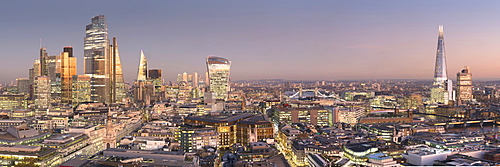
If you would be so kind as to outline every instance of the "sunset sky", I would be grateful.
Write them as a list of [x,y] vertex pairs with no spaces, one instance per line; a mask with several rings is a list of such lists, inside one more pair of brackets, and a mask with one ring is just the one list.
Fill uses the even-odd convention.
[[1,48],[0,57],[0,82],[8,82],[17,78],[28,78],[28,70],[39,55],[40,38],[50,55],[58,55],[64,46],[74,46],[74,56],[78,59],[78,74],[83,74],[83,41],[85,34],[85,27],[95,15],[107,15],[109,38],[117,37],[125,79],[130,82],[136,78],[141,49],[149,61],[149,69],[162,69],[165,81],[174,81],[177,74],[185,72],[202,74],[206,71],[205,58],[210,55],[217,55],[232,60],[231,75],[232,80],[260,79],[324,80],[381,79],[432,79],[438,36],[438,25],[444,25],[445,45],[448,67],[448,75],[454,79],[456,75],[465,65],[470,66],[474,78],[500,78],[500,1],[469,1],[451,0],[431,1],[372,0],[356,1],[308,1],[300,0],[272,1],[266,0],[244,1],[191,1],[187,0],[169,1],[106,1],[94,0],[77,1],[48,0],[44,1],[0,1],[0,44]]

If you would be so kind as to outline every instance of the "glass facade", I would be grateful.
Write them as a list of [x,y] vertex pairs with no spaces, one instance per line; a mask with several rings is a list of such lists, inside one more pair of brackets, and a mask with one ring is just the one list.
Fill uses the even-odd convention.
[[438,45],[437,47],[434,77],[434,81],[433,85],[431,89],[431,103],[435,103],[448,104],[448,101],[451,95],[450,89],[447,82],[448,82],[447,73],[446,58],[445,53],[444,38],[444,34],[443,27],[441,24],[439,27]]
[[231,63],[228,59],[219,57],[211,56],[210,56],[206,58],[206,60],[209,82],[209,90],[210,92],[214,92],[215,94],[216,99],[218,99],[227,100],[229,87],[229,81],[230,67]]
[[137,81],[145,81],[146,79],[147,73],[148,71],[147,60],[142,50],[141,49],[141,54],[139,67],[138,72]]
[[108,92],[106,87],[108,80],[107,74],[109,74],[107,69],[108,65],[106,57],[108,56],[107,50],[109,45],[107,26],[106,20],[104,15],[100,15],[94,17],[91,19],[92,23],[86,26],[86,35],[84,39],[84,71],[85,75],[89,75],[91,78],[91,100],[93,101],[102,102],[106,100],[108,96]]

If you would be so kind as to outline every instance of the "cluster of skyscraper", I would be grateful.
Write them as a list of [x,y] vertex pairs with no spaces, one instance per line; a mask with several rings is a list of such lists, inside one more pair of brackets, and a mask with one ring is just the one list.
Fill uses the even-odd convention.
[[[108,104],[120,102],[126,98],[126,92],[116,37],[113,37],[111,42],[108,36],[108,32],[106,20],[104,15],[100,15],[92,18],[91,23],[86,26],[86,35],[84,39],[84,75],[77,75],[76,64],[76,57],[73,56],[73,47],[64,47],[62,52],[58,55],[50,56],[45,48],[40,48],[40,59],[36,60],[29,72],[29,79],[18,79],[19,85],[28,85],[25,91],[29,93],[34,102],[35,108],[46,108],[50,107],[51,103],[68,104],[75,104],[83,102],[99,102]],[[198,95],[193,97],[203,96],[203,92],[211,92],[216,99],[224,100],[228,98],[229,85],[228,87],[230,63],[228,59],[212,56],[206,58],[207,68],[207,81],[208,89],[202,88],[198,85],[199,76],[195,73],[195,83],[189,86],[194,87]],[[162,74],[161,70],[157,69],[148,70],[147,60],[142,50],[141,55],[136,85],[134,86],[140,90],[135,91],[136,100],[141,101],[150,101],[156,96],[157,100],[161,100],[165,99],[166,93],[163,83]],[[142,90],[150,83],[154,89],[146,91]]]
[[142,50],[139,65],[137,79],[134,85],[134,92],[135,102],[139,104],[146,105],[150,104],[154,102],[163,101],[167,99],[175,99],[179,103],[189,103],[194,102],[203,97],[205,104],[214,104],[218,101],[224,101],[228,99],[229,83],[230,62],[228,59],[214,56],[210,56],[206,58],[207,67],[206,80],[204,81],[196,72],[192,74],[184,73],[178,75],[177,80],[177,84],[172,84],[164,85],[163,80],[161,77],[161,70],[156,69],[150,70],[148,68],[148,62]]
[[443,27],[441,24],[439,27],[438,43],[436,57],[434,76],[434,80],[433,84],[431,88],[431,103],[435,103],[448,105],[450,101],[456,100],[460,105],[464,101],[468,101],[472,100],[472,75],[470,72],[470,68],[466,66],[462,71],[457,74],[457,89],[458,97],[453,89],[453,85],[452,80],[447,77],[447,73],[446,58],[444,40],[444,34]]
[[74,104],[82,102],[92,102],[115,103],[125,97],[125,88],[120,60],[116,38],[113,38],[112,45],[108,39],[107,24],[104,16],[100,15],[92,18],[92,23],[86,26],[86,36],[84,40],[84,75],[76,75],[76,57],[73,56],[73,47],[64,47],[60,55],[53,56],[49,56],[45,48],[40,48],[40,59],[35,61],[32,69],[30,69],[30,94],[34,100],[36,108],[48,108],[51,103]]

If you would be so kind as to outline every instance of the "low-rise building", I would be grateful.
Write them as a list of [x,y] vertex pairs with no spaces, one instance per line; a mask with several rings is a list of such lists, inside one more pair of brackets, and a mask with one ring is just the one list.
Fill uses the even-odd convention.
[[402,154],[403,158],[405,158],[407,163],[418,166],[432,166],[436,160],[445,160],[449,154],[450,155],[451,155],[451,151],[443,150],[445,149],[440,149],[425,147],[419,147],[414,149],[409,150],[408,149],[406,154]]
[[377,153],[375,154],[367,155],[368,161],[366,166],[371,167],[400,167],[401,165],[396,162],[393,158],[383,153]]

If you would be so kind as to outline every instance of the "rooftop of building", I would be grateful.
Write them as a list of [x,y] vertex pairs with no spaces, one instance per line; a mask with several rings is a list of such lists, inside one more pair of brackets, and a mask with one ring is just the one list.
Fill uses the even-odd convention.
[[238,123],[245,124],[250,124],[254,125],[261,124],[272,124],[267,118],[265,115],[261,114],[257,115],[255,115],[248,118],[246,118],[238,122]]
[[440,161],[436,161],[435,164],[436,165],[457,166],[499,166],[500,164],[500,162],[498,162],[482,159],[460,154],[456,154],[452,155],[449,155],[446,160]]
[[46,139],[45,139],[43,143],[49,144],[60,144],[67,143],[67,142],[75,140],[82,137],[86,137],[86,135],[79,133],[69,133],[67,134],[55,135],[50,137]]
[[393,158],[389,156],[384,153],[376,153],[374,154],[368,155],[367,158],[371,159],[380,160],[391,159]]
[[437,154],[449,154],[452,152],[444,149],[440,149],[428,147],[418,147],[413,149],[407,150],[407,154],[412,154],[420,156],[434,155]]
[[4,151],[0,151],[0,155],[15,155],[30,156],[43,157],[51,154],[55,154],[57,151],[57,149],[49,148],[42,147],[39,151],[33,152],[16,152]]
[[188,120],[192,120],[208,122],[217,123],[226,123],[232,122],[253,116],[254,114],[243,113],[241,114],[233,114],[217,115],[195,116],[187,117],[184,119]]
[[294,111],[307,110],[328,110],[323,107],[277,107],[276,109],[280,110],[281,111],[292,111],[296,110]]
[[361,143],[352,143],[344,145],[345,148],[351,150],[355,152],[364,152],[373,148],[376,147],[375,142],[365,142]]

